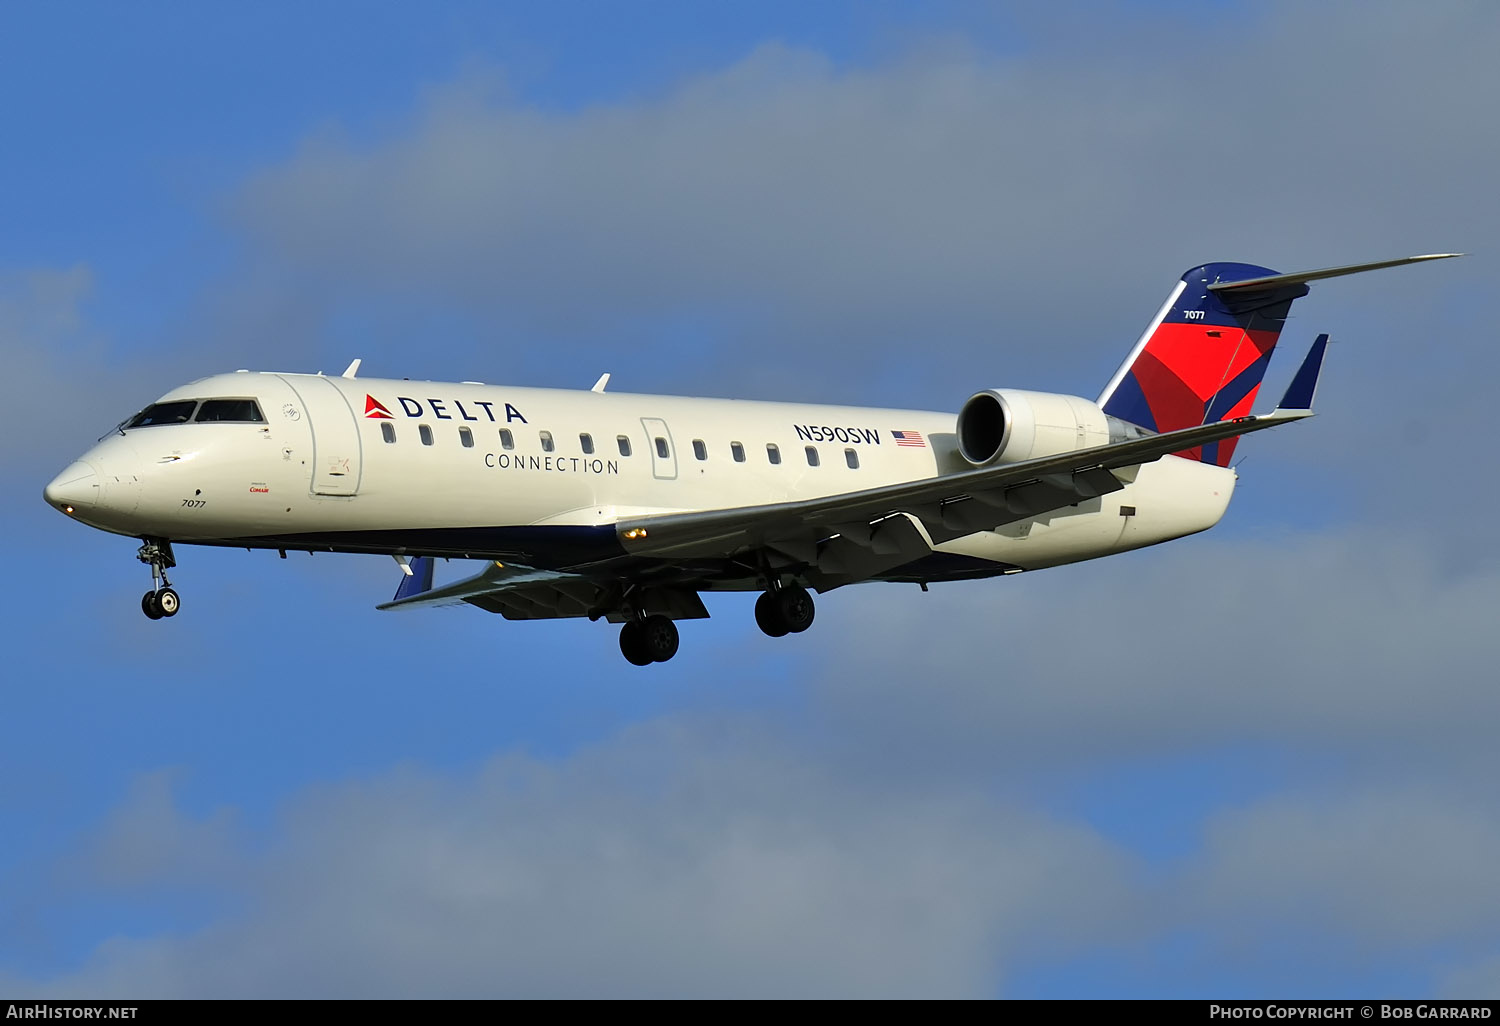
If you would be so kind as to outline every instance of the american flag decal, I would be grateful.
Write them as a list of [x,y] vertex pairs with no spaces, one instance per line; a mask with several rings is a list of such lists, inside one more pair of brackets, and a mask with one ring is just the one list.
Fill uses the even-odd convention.
[[898,446],[917,447],[926,447],[926,443],[920,432],[907,430],[903,431],[893,430],[892,434]]

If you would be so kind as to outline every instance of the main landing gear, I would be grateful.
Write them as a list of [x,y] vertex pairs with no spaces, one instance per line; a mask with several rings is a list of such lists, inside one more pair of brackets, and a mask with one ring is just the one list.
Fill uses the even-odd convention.
[[811,594],[802,586],[792,585],[765,592],[759,597],[755,605],[755,619],[761,630],[770,637],[779,637],[792,633],[800,633],[807,630],[813,622],[815,614],[815,605]]
[[676,654],[679,646],[679,633],[673,621],[664,615],[651,615],[628,621],[621,629],[619,642],[622,653],[628,661],[637,666],[644,666],[656,662],[666,662]]
[[141,604],[142,611],[148,618],[155,620],[176,615],[180,608],[180,599],[168,580],[166,571],[176,565],[170,544],[167,540],[155,541],[146,538],[137,555],[138,560],[151,566],[154,587],[142,597]]
[[[639,666],[668,661],[678,652],[680,634],[672,619],[661,614],[643,615],[638,612],[622,626],[619,637],[620,651],[630,663]],[[776,586],[759,597],[755,605],[755,618],[762,631],[769,636],[777,637],[805,631],[812,625],[815,614],[815,605],[812,595],[801,585]]]

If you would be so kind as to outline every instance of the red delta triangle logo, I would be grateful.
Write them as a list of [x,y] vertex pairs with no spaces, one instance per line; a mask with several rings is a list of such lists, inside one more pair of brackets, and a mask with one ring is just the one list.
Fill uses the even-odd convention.
[[364,416],[368,419],[393,419],[393,416],[387,408],[380,402],[372,396],[367,394],[366,399],[366,410]]

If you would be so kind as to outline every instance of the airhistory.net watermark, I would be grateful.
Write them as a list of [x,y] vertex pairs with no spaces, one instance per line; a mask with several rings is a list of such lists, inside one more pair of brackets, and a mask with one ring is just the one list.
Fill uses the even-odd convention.
[[10,1019],[135,1019],[138,1006],[110,1005],[106,1006],[86,1005],[66,1005],[37,1002],[7,1005],[5,1018]]

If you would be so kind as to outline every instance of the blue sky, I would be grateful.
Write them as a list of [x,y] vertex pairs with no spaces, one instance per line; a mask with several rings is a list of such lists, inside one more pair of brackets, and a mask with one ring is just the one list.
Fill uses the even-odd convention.
[[[1,499],[13,538],[0,723],[0,992],[122,995],[905,994],[1051,996],[1489,995],[1500,993],[1500,814],[1494,791],[1496,557],[1489,387],[1500,368],[1485,312],[1500,218],[1490,181],[1500,19],[1488,4],[1086,4],[1051,13],[1023,4],[327,4],[233,10],[186,4],[9,6],[0,20],[0,352],[7,364]],[[130,541],[82,529],[44,507],[41,485],[115,421],[183,380],[233,368],[336,371],[359,355],[368,374],[585,387],[607,369],[620,389],[954,409],[976,388],[1004,385],[1096,393],[1183,268],[1218,258],[1296,269],[1437,250],[1472,250],[1466,260],[1320,284],[1295,310],[1267,388],[1277,393],[1314,333],[1334,333],[1318,420],[1251,439],[1231,513],[1212,534],[1101,563],[945,588],[858,587],[824,597],[814,631],[777,642],[759,635],[744,597],[715,598],[673,662],[642,674],[619,659],[613,630],[584,623],[509,623],[476,611],[378,614],[399,574],[386,559],[181,551],[182,616],[153,625],[137,609],[148,579]]]

